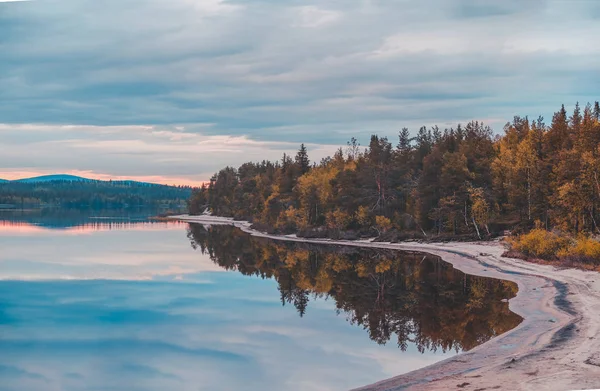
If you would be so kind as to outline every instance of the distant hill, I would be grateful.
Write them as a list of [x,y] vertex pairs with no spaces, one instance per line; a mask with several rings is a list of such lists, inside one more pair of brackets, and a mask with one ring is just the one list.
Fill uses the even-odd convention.
[[94,180],[82,177],[72,175],[64,174],[56,174],[54,175],[48,175],[40,176],[29,178],[25,178],[12,181],[10,182],[29,183],[37,183],[57,181],[64,181],[87,182],[93,182]]
[[129,180],[118,180],[106,181],[87,178],[68,174],[51,174],[53,175],[48,175],[12,180],[8,180],[0,179],[0,183],[27,183],[29,184],[55,182],[68,182],[105,183],[103,182],[110,183],[131,186],[168,186],[159,184]]
[[104,181],[64,174],[56,174],[27,178],[11,181],[0,182],[0,205],[24,208],[28,207],[32,208],[50,206],[57,206],[73,208],[111,209],[127,208],[166,207],[177,209],[184,207],[192,192],[192,188],[188,186],[172,186],[127,180],[109,181]]

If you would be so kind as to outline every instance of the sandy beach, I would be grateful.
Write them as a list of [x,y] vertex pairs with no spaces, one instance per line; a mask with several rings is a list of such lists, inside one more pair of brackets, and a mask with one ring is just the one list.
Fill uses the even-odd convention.
[[468,274],[509,280],[518,284],[519,290],[517,296],[509,301],[509,309],[525,319],[518,327],[487,342],[469,351],[427,367],[357,389],[363,391],[422,390],[445,390],[454,389],[479,391],[500,389],[513,390],[575,390],[600,388],[600,273],[570,269],[560,269],[550,266],[529,263],[518,259],[503,258],[504,246],[499,242],[465,243],[386,243],[366,241],[342,241],[298,238],[293,235],[280,236],[267,234],[251,229],[249,223],[220,217],[179,215],[172,219],[209,225],[233,225],[252,235],[276,240],[406,250],[421,251],[440,256],[456,268]]

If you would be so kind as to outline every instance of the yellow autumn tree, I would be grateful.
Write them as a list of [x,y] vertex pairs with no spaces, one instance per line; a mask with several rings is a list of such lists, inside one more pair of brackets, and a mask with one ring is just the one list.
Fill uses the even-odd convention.
[[338,208],[326,214],[326,221],[327,227],[334,230],[339,231],[346,229],[351,220],[351,216],[347,213]]
[[384,216],[376,216],[375,220],[376,222],[376,229],[378,230],[379,234],[384,233],[388,231],[393,227],[392,223],[390,219]]
[[358,224],[363,227],[370,227],[372,223],[372,217],[371,212],[368,207],[364,206],[359,206],[357,211],[355,214],[355,219]]
[[532,204],[533,184],[538,161],[535,151],[533,132],[530,130],[525,138],[519,144],[517,148],[516,161],[515,159],[516,166],[515,168],[523,173],[526,184],[527,212],[528,220],[532,220]]
[[299,178],[296,187],[299,198],[300,208],[306,216],[309,224],[314,224],[319,221],[320,217],[326,213],[326,207],[331,199],[333,190],[331,182],[338,173],[338,169],[334,167],[326,166],[313,169]]
[[471,202],[471,213],[472,221],[477,231],[479,237],[482,238],[479,229],[479,225],[482,225],[486,230],[489,236],[490,233],[488,225],[489,223],[491,213],[491,209],[489,204],[486,200],[484,192],[482,188],[475,188],[471,187],[469,190],[469,194]]

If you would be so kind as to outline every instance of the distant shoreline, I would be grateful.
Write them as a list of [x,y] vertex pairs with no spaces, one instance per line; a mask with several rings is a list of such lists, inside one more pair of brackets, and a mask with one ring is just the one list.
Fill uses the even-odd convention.
[[504,248],[500,242],[400,243],[374,242],[370,240],[344,241],[339,240],[299,238],[294,235],[272,235],[253,230],[249,222],[205,215],[201,216],[179,215],[169,217],[175,220],[208,225],[232,225],[254,236],[296,242],[419,251],[439,256],[464,273],[512,281],[518,284],[519,290],[516,297],[509,301],[509,309],[525,319],[519,326],[469,351],[418,370],[357,389],[363,391],[387,391],[409,389],[437,390],[458,389],[472,390],[497,389],[530,389],[561,390],[583,388],[600,388],[600,330],[600,273],[571,269],[560,270],[548,265],[539,265],[516,259],[502,258]]

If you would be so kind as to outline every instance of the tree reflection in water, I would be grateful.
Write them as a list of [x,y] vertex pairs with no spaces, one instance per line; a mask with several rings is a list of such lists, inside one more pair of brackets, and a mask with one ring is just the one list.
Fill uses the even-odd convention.
[[215,226],[207,227],[197,224],[190,224],[188,234],[192,247],[208,254],[215,263],[227,270],[234,270],[246,275],[274,278],[278,282],[282,305],[293,304],[300,315],[305,315],[311,297],[334,298],[339,315],[344,314],[349,322],[363,327],[373,341],[383,345],[395,337],[399,348],[406,350],[409,343],[414,343],[419,350],[466,351],[517,326],[523,318],[511,312],[502,300],[514,297],[517,291],[516,283],[467,275],[455,269],[438,257],[423,253],[339,246],[293,243],[253,237],[231,226]]

